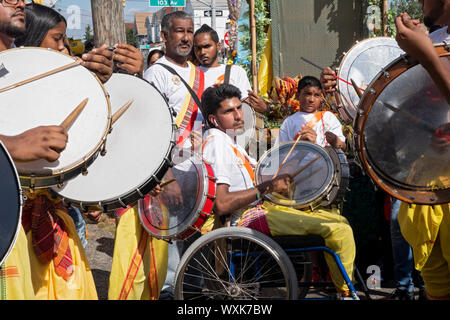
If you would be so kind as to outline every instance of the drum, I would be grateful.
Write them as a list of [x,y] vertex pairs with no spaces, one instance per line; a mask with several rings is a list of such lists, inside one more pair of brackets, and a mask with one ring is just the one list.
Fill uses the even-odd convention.
[[271,180],[292,148],[291,153],[279,171],[278,176],[285,174],[289,174],[293,180],[290,186],[289,191],[285,194],[273,193],[265,195],[266,199],[271,202],[280,205],[293,207],[299,209],[309,207],[312,211],[318,206],[325,206],[342,201],[347,190],[349,179],[349,167],[345,155],[342,151],[334,149],[330,147],[323,148],[319,145],[303,141],[299,141],[292,150],[295,141],[291,141],[276,146],[264,153],[260,159],[255,169],[255,177],[257,185],[268,180]]
[[197,155],[193,154],[190,158],[175,166],[168,171],[164,177],[161,185],[162,191],[157,197],[147,196],[144,200],[140,200],[138,205],[139,213],[139,217],[142,225],[147,232],[158,239],[186,239],[200,229],[209,217],[212,211],[216,192],[216,180],[212,168],[202,160]]
[[[49,162],[43,159],[35,161],[16,163],[16,167],[19,174],[22,187],[31,189],[38,188],[45,188],[62,183],[82,173],[86,173],[89,165],[95,160],[105,143],[110,126],[110,103],[105,90],[98,78],[91,72],[79,64],[70,68],[0,93],[0,115],[0,133],[4,135],[13,136],[35,127],[46,125],[59,125],[84,100],[88,98],[87,104],[71,126],[67,129],[69,138],[66,147],[57,161]],[[0,62],[3,68],[0,78],[0,90],[51,70],[68,65],[74,62],[75,58],[50,49],[29,47],[10,49],[0,53]]]
[[0,266],[3,264],[13,247],[17,238],[21,222],[21,217],[23,201],[21,188],[20,187],[19,177],[12,160],[6,149],[0,141],[0,204],[1,202],[0,211]]
[[239,145],[245,149],[253,142],[257,141],[260,130],[264,129],[264,121],[262,115],[257,112],[255,112],[253,108],[247,103],[243,102],[242,106],[244,121],[244,126],[245,132],[242,134],[236,137],[236,140]]
[[112,129],[108,137],[105,156],[98,158],[89,169],[89,174],[85,176],[79,176],[60,187],[53,187],[52,191],[66,203],[75,205],[84,211],[91,210],[101,210],[108,212],[134,204],[158,184],[171,165],[171,152],[175,143],[175,128],[172,116],[172,111],[164,98],[155,87],[146,81],[130,75],[114,73],[105,86],[110,96],[113,114],[113,118],[117,111],[123,106],[132,101],[129,107],[116,122],[112,124]]
[[[371,83],[362,97],[355,122],[354,141],[359,161],[375,183],[392,196],[405,202],[430,205],[450,202],[450,149],[449,144],[441,146],[434,143],[441,138],[450,142],[450,107],[425,69],[413,59],[405,55],[395,60],[384,68]],[[448,46],[437,44],[435,49],[444,65],[450,70],[450,55]]]
[[384,37],[377,37],[364,40],[356,43],[349,51],[344,54],[337,72],[337,76],[349,83],[338,80],[337,87],[345,112],[354,120],[356,116],[358,105],[360,99],[351,83],[352,78],[359,88],[365,89],[376,75],[389,63],[404,53],[397,43],[395,39]]

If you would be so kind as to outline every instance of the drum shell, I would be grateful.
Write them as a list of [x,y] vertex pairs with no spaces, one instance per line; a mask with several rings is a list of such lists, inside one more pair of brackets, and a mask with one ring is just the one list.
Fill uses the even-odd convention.
[[[390,63],[374,78],[367,89],[362,96],[358,106],[358,112],[354,124],[354,131],[355,153],[357,160],[365,170],[376,185],[393,197],[407,203],[430,205],[446,203],[450,202],[450,192],[449,188],[437,190],[425,190],[418,188],[407,187],[394,181],[391,177],[382,172],[373,163],[368,156],[366,145],[366,136],[365,131],[368,117],[376,100],[391,83],[400,76],[412,68],[418,66],[418,61],[404,54]],[[436,44],[435,49],[440,57],[447,57],[450,55],[449,50],[445,45]]]
[[22,190],[20,186],[19,176],[14,165],[14,163],[8,152],[0,140],[0,157],[2,166],[0,169],[2,179],[0,181],[0,197],[2,205],[0,212],[0,220],[2,221],[0,225],[0,240],[7,242],[0,245],[0,267],[3,264],[11,252],[17,239],[21,225],[22,220],[23,194]]

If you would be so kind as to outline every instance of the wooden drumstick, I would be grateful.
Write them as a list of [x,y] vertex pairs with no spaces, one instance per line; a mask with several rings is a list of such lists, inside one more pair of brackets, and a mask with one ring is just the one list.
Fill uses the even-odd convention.
[[173,182],[174,182],[177,180],[174,178],[167,181],[163,181],[160,185],[160,188],[162,188]]
[[302,134],[300,134],[297,138],[294,144],[291,148],[288,153],[285,157],[277,171],[272,178],[272,179],[276,178],[280,170],[285,163],[292,152],[296,145],[299,141],[302,136]]
[[132,98],[130,101],[129,101],[123,106],[118,110],[116,111],[112,117],[111,125],[112,124],[114,124],[125,112],[131,105],[134,101]]
[[29,83],[43,78],[54,74],[68,69],[78,65],[82,62],[82,59],[78,59],[72,63],[65,65],[49,71],[41,74],[19,82],[0,89],[0,93],[10,90]]
[[60,125],[61,126],[66,130],[69,128],[79,115],[86,105],[89,99],[87,98],[86,98],[66,117]]
[[320,158],[320,155],[318,155],[306,164],[300,168],[295,172],[291,175],[292,180],[293,179],[299,174],[303,171],[313,163]]
[[350,79],[353,87],[357,94],[359,98],[361,98],[363,94],[360,89],[356,84],[354,80],[352,79]]

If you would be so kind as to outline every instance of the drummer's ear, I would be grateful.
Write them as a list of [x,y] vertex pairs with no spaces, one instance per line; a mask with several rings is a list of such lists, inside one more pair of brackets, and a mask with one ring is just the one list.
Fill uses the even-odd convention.
[[213,126],[218,127],[218,124],[216,120],[214,115],[210,114],[208,117],[208,119],[209,123],[215,125]]

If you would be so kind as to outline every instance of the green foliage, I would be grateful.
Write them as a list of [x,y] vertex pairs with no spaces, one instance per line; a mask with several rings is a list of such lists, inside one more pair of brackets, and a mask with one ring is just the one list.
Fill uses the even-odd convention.
[[[423,23],[423,15],[421,5],[417,0],[390,0],[390,6],[386,13],[387,17],[387,35],[393,37],[397,36],[396,35],[395,18],[401,13],[405,12],[409,14],[413,19],[418,19]],[[367,5],[377,5],[382,9],[382,0],[367,0]],[[376,34],[373,36],[382,36],[382,30],[376,30]]]
[[84,38],[85,42],[92,41],[94,40],[94,36],[93,31],[90,25],[88,24],[85,29],[85,31]]
[[136,47],[136,37],[135,39],[133,28],[126,27],[126,38],[127,44],[129,44],[135,47]]

